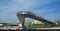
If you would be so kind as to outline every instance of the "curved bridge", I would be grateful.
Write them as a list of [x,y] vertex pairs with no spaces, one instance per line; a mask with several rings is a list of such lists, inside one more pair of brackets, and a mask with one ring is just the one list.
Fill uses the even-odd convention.
[[55,25],[53,22],[49,21],[38,16],[37,16],[31,12],[23,11],[19,12],[17,14],[19,20],[21,21],[22,25],[24,25],[25,19],[26,18],[28,17],[34,19],[42,22],[46,24],[54,24]]

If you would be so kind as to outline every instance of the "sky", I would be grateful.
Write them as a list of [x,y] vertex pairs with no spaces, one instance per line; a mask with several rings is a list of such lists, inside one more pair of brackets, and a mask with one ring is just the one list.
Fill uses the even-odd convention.
[[53,21],[60,19],[60,0],[0,0],[0,22],[19,22],[19,21],[16,14],[17,14],[18,11],[30,11],[37,15],[38,16],[39,16],[45,19]]

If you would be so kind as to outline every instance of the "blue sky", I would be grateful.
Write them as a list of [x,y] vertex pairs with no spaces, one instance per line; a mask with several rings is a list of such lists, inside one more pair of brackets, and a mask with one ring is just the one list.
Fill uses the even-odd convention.
[[55,20],[60,19],[60,0],[0,0],[0,18],[1,22],[19,22],[19,21],[16,15],[18,11],[23,11],[21,10],[26,11],[30,11],[34,13],[38,16],[45,18],[43,19],[51,20]]

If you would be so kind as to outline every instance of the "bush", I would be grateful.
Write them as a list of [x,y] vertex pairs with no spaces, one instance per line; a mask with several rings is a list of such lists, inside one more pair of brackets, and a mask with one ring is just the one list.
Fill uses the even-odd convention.
[[34,24],[30,27],[33,28],[44,28],[45,26],[45,24]]

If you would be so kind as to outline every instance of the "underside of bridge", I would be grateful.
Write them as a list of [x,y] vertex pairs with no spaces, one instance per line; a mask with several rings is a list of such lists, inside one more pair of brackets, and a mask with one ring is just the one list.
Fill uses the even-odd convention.
[[17,13],[18,18],[20,21],[22,25],[22,28],[26,28],[24,27],[25,19],[26,18],[28,18],[26,17],[30,18],[40,21],[46,24],[54,24],[55,25],[53,22],[49,21],[38,16],[37,16],[31,12],[23,11]]

